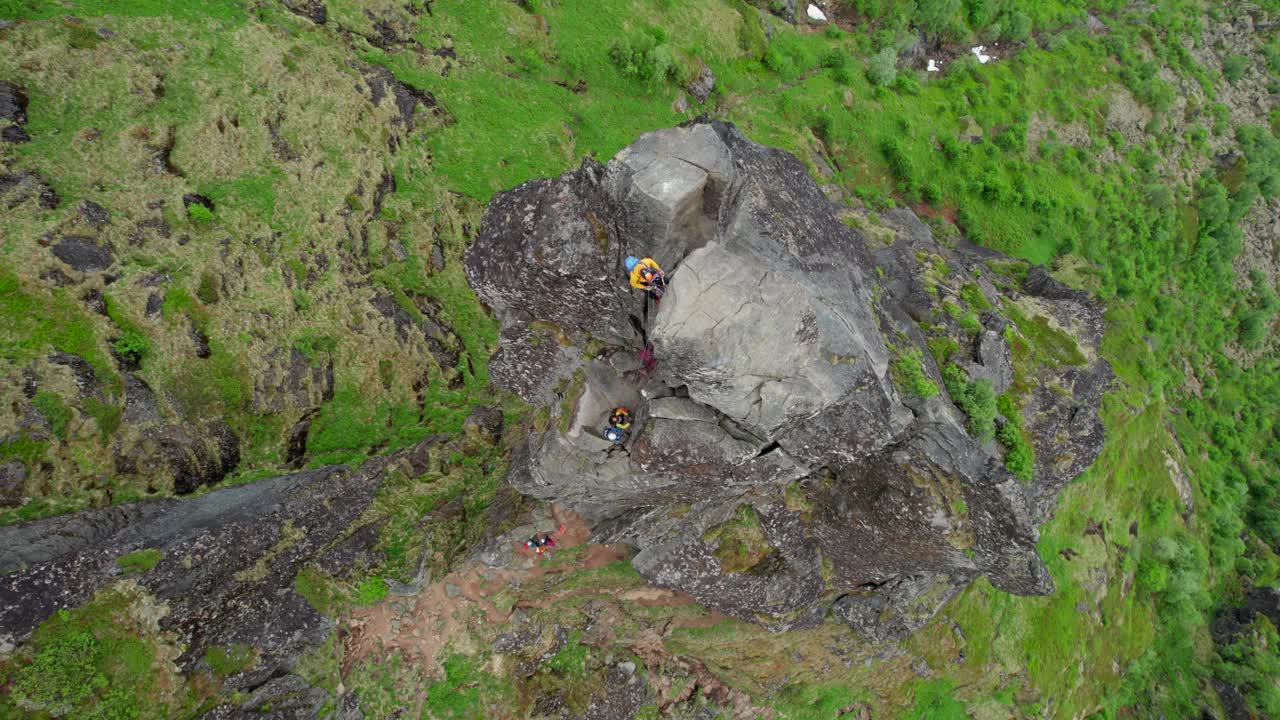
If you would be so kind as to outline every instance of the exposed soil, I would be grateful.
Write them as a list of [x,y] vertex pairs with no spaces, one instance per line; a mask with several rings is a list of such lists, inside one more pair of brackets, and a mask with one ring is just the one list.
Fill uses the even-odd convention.
[[[409,661],[432,669],[436,667],[440,652],[460,631],[464,631],[474,611],[479,611],[488,623],[507,622],[515,608],[541,608],[561,599],[583,594],[603,594],[599,589],[581,588],[534,600],[519,598],[519,590],[531,581],[549,574],[599,568],[628,556],[628,550],[622,546],[589,544],[590,530],[582,516],[556,504],[551,513],[560,526],[554,534],[555,547],[540,556],[519,542],[512,544],[513,559],[506,569],[495,569],[470,565],[426,586],[413,598],[390,598],[377,605],[355,609],[350,620],[343,671],[344,677],[356,663],[372,654],[399,651]],[[649,607],[691,605],[694,599],[683,593],[657,588],[647,587],[622,593],[602,592]],[[586,544],[582,560],[571,563],[553,563],[556,554]],[[509,591],[516,592],[516,599],[506,611],[494,604],[494,597]],[[713,612],[713,618],[694,618],[690,620],[718,622],[723,617]]]

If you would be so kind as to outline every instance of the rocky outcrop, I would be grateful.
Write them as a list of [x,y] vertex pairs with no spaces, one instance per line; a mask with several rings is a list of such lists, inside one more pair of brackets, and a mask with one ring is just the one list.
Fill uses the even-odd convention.
[[291,12],[299,16],[306,18],[316,24],[324,24],[327,20],[327,8],[324,3],[319,0],[281,0],[282,4]]
[[58,259],[75,270],[82,272],[92,272],[105,270],[115,262],[110,250],[95,243],[90,238],[70,236],[64,238],[52,247],[52,252]]
[[[196,499],[144,501],[0,528],[0,646],[10,647],[26,639],[38,625],[60,608],[78,606],[128,573],[118,559],[141,550],[155,551],[156,562],[133,576],[144,591],[169,606],[161,628],[178,635],[184,652],[177,661],[185,673],[202,672],[206,650],[241,643],[255,648],[258,662],[230,676],[225,687],[262,700],[294,694],[280,688],[316,693],[290,672],[304,651],[322,642],[333,630],[333,621],[314,608],[296,589],[295,576],[310,562],[339,577],[359,564],[378,541],[377,532],[361,532],[358,521],[370,505],[389,472],[424,473],[441,439],[433,437],[403,452],[371,460],[356,471],[343,466],[304,471],[247,485],[216,490]],[[208,717],[241,717],[233,708],[223,707]]]
[[[718,610],[779,629],[817,623],[828,611],[871,637],[895,637],[918,628],[964,584],[981,574],[1009,593],[1042,594],[1053,586],[1035,550],[1038,529],[1063,485],[1090,464],[1102,446],[1098,404],[1111,372],[1095,351],[1102,330],[1100,309],[1041,270],[974,246],[946,247],[909,211],[888,212],[890,243],[872,242],[842,220],[794,156],[750,142],[728,123],[696,123],[644,135],[602,167],[591,159],[557,179],[534,180],[495,197],[465,258],[468,279],[502,322],[501,343],[489,369],[494,382],[543,407],[508,479],[523,493],[566,503],[595,521],[599,539],[635,545],[634,567],[657,585],[680,589]],[[626,255],[653,256],[668,272],[669,288],[659,305],[629,288],[621,264]],[[611,407],[630,406],[635,420],[627,441],[614,445],[600,436]],[[656,368],[639,358],[646,345],[657,355]]]
[[21,88],[9,82],[0,81],[0,120],[11,123],[0,129],[0,140],[10,143],[17,143],[28,142],[30,138],[26,131],[28,98]]

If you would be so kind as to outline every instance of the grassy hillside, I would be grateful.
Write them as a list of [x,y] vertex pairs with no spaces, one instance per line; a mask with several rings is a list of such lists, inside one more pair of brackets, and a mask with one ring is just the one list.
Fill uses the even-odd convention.
[[[30,142],[0,145],[0,174],[35,173],[61,198],[55,209],[0,189],[0,398],[0,461],[22,464],[24,500],[0,508],[3,523],[175,491],[118,470],[116,437],[133,437],[122,393],[131,372],[153,388],[164,421],[193,427],[223,419],[241,440],[240,461],[221,483],[246,481],[292,466],[348,462],[458,428],[473,405],[503,403],[515,422],[523,409],[488,385],[485,364],[498,330],[465,285],[459,258],[491,194],[532,178],[559,174],[589,154],[603,161],[642,133],[706,113],[737,123],[750,138],[795,152],[855,222],[874,234],[882,209],[906,204],[937,228],[1052,268],[1059,279],[1097,294],[1110,310],[1105,352],[1120,379],[1106,401],[1107,447],[1096,466],[1067,489],[1039,544],[1059,591],[1048,598],[1014,598],[979,581],[895,653],[866,648],[829,625],[806,636],[775,636],[735,621],[674,630],[663,647],[785,718],[825,718],[865,702],[877,717],[1186,717],[1223,711],[1214,680],[1235,686],[1254,713],[1280,717],[1275,630],[1265,623],[1233,645],[1214,646],[1211,619],[1280,574],[1280,371],[1277,348],[1280,190],[1280,4],[1096,0],[829,0],[829,24],[784,23],[764,0],[523,0],[329,0],[323,25],[272,1],[0,0],[0,79],[25,88]],[[394,706],[397,685],[445,684],[458,707],[425,706],[423,717],[480,717],[465,688],[512,687],[511,670],[488,664],[486,646],[472,638],[443,668],[358,669],[346,682]],[[110,271],[56,277],[49,242],[92,234],[115,253]],[[589,658],[562,657],[499,703],[518,709],[536,684],[590,684]],[[81,392],[71,371],[46,359],[53,350],[79,355],[97,375],[97,391]],[[623,639],[681,610],[627,605]],[[618,571],[568,577],[606,595],[632,587],[634,576]],[[284,371],[315,378],[284,398],[261,389]],[[705,104],[684,90],[705,63],[717,80]],[[88,199],[111,213],[108,228],[92,232],[79,203]],[[553,604],[535,612],[571,626],[576,604]],[[305,454],[290,457],[289,436],[304,420]],[[30,398],[21,391],[28,367],[46,378]],[[449,488],[472,487],[485,502],[493,477]],[[192,354],[193,333],[207,338],[207,358]],[[968,49],[979,43],[996,58],[982,65]],[[573,640],[571,652],[604,653]]]

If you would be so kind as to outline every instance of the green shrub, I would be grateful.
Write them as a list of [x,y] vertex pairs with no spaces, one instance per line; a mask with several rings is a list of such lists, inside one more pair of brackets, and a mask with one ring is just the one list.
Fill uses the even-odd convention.
[[140,363],[150,350],[150,344],[148,339],[137,331],[131,330],[126,330],[113,342],[113,346],[118,354],[135,363]]
[[1223,75],[1231,84],[1235,84],[1243,75],[1248,63],[1248,59],[1245,56],[1237,54],[1231,54],[1223,62]]
[[177,705],[187,697],[180,677],[174,677],[158,659],[156,639],[136,623],[131,606],[136,596],[124,591],[107,591],[80,608],[59,610],[35,630],[28,647],[33,651],[29,661],[18,659],[9,676],[9,696],[25,711],[24,717],[84,718],[96,720],[126,720],[181,716]]
[[1020,429],[1012,423],[1004,423],[997,432],[997,438],[1006,450],[1004,465],[1014,475],[1024,481],[1030,481],[1034,475],[1034,466],[1035,458],[1034,451],[1029,443],[1025,439]]
[[1256,310],[1248,313],[1241,317],[1239,324],[1239,337],[1242,344],[1251,349],[1260,347],[1268,337],[1269,329],[1272,319],[1272,313],[1266,310]]
[[1032,27],[1032,22],[1029,16],[1022,12],[1018,11],[1013,13],[1009,17],[1008,22],[1004,34],[1007,39],[1014,42],[1021,42],[1027,40],[1030,35]]
[[211,222],[213,218],[213,212],[207,207],[200,203],[191,203],[187,208],[187,213],[192,222],[199,224],[205,224]]
[[893,84],[897,76],[897,51],[891,47],[886,47],[875,54],[867,61],[867,78],[874,85],[881,87],[887,87]]
[[955,364],[947,364],[942,371],[944,383],[953,401],[969,417],[969,431],[981,442],[989,441],[995,437],[995,420],[997,413],[996,397],[990,380],[982,378],[974,382],[969,382],[965,371]]
[[901,389],[907,394],[926,399],[936,396],[939,392],[938,388],[926,373],[922,354],[917,348],[898,354],[892,366],[893,377]]
[[631,37],[615,41],[608,52],[610,60],[624,76],[646,83],[657,84],[665,81],[671,76],[678,72],[672,52],[665,43],[666,39],[665,31],[660,28],[652,27],[648,31]]

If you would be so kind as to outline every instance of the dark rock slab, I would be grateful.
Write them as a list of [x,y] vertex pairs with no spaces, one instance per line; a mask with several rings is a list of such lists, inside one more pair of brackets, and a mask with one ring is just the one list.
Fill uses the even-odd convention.
[[198,194],[184,194],[182,198],[184,208],[188,209],[193,205],[199,205],[211,211],[215,210],[215,206],[214,201],[206,196]]
[[444,110],[433,94],[428,91],[410,85],[398,79],[386,68],[370,65],[363,68],[366,83],[371,93],[371,101],[375,106],[380,104],[384,98],[390,96],[398,113],[395,123],[407,129],[412,129],[415,125],[414,119],[417,108],[421,106],[428,112],[441,117],[445,116]]
[[81,398],[92,396],[98,391],[99,387],[95,370],[85,359],[77,355],[60,351],[56,351],[47,358],[52,363],[70,368],[72,372]]
[[295,14],[308,19],[317,24],[325,24],[327,20],[327,9],[323,2],[319,0],[281,0],[282,5]]
[[15,144],[25,143],[30,141],[30,136],[22,126],[11,125],[0,130],[0,140],[8,143]]
[[24,91],[19,86],[7,81],[0,80],[0,120],[7,120],[16,125],[25,125],[28,120],[27,116],[28,98]]
[[110,213],[102,206],[90,200],[83,200],[76,204],[76,211],[81,219],[88,225],[95,229],[101,229],[110,223]]
[[114,256],[108,248],[98,245],[91,238],[72,236],[68,236],[59,241],[52,249],[53,254],[60,260],[76,270],[82,272],[96,272],[106,270],[114,263]]
[[[148,425],[125,441],[117,440],[114,455],[116,472],[120,474],[145,476],[152,487],[184,494],[193,492],[200,487],[218,483],[237,467],[240,461],[240,440],[231,427],[219,419],[205,424],[166,424]],[[153,406],[149,406],[148,397],[138,395],[139,386],[134,386],[135,412],[143,419],[150,419]]]
[[61,203],[61,199],[53,188],[37,174],[29,172],[19,172],[17,173],[0,173],[0,199],[7,208],[11,210],[30,200],[36,200],[38,207],[42,209],[54,209]]
[[25,483],[27,475],[25,465],[20,461],[13,461],[0,463],[0,507],[15,507],[21,504],[25,489]]

